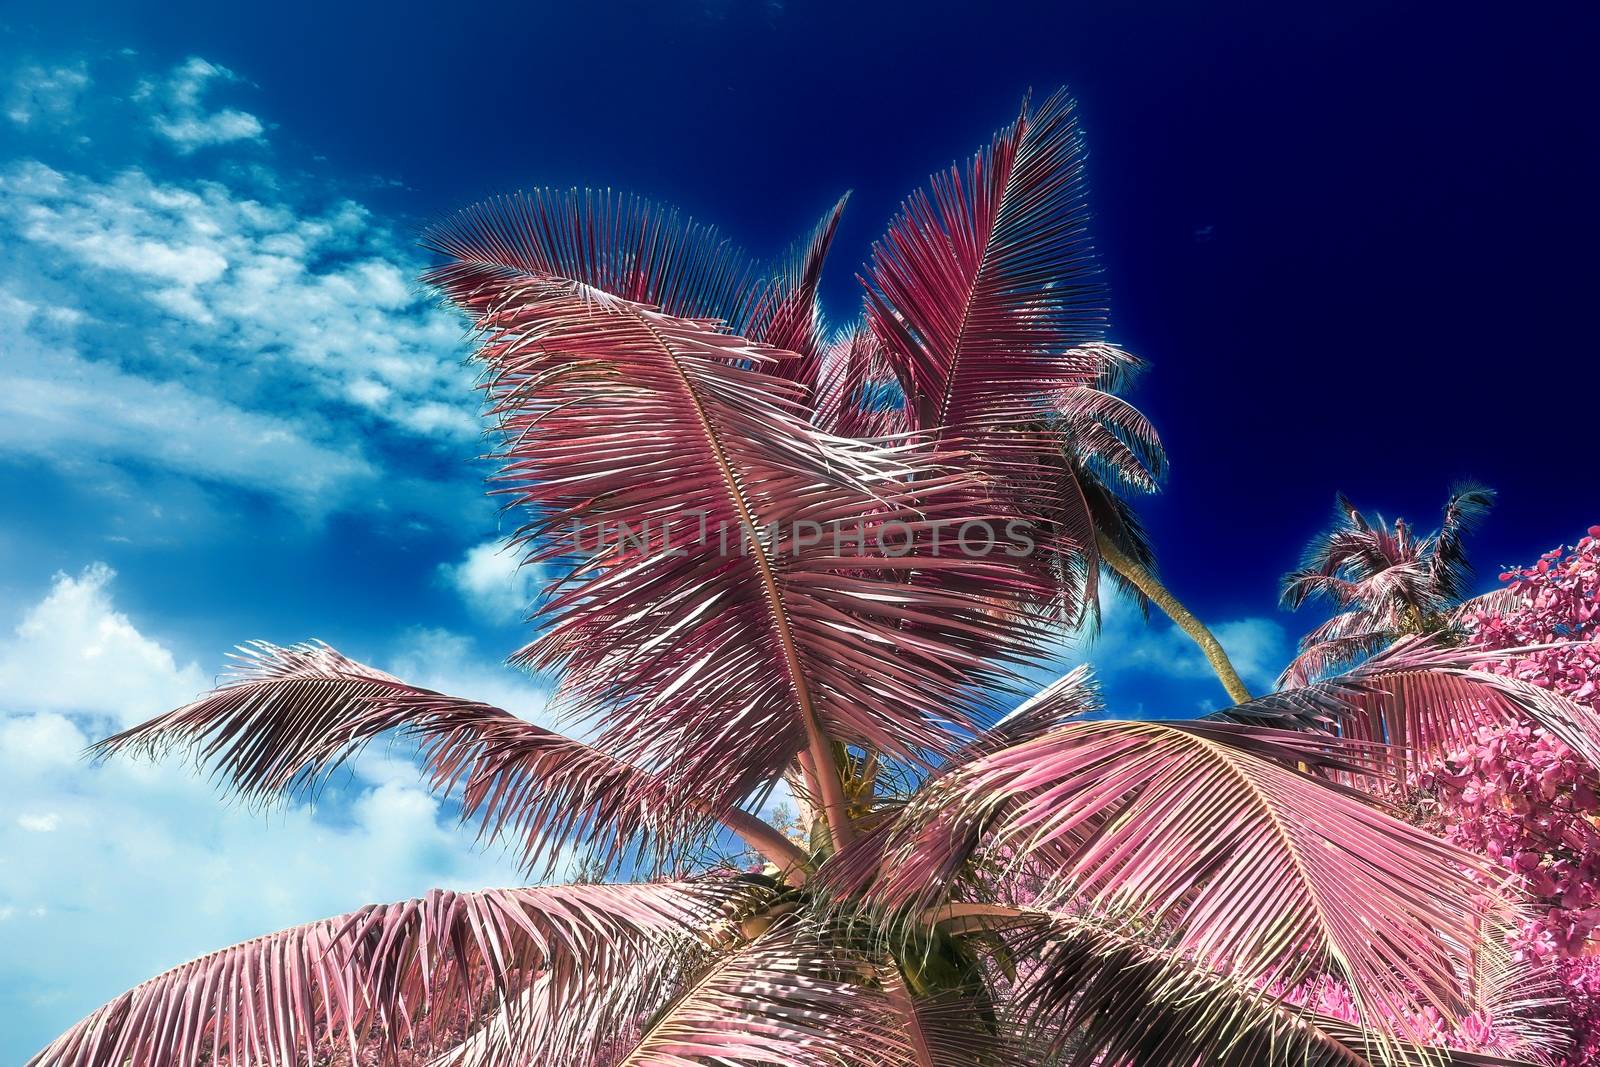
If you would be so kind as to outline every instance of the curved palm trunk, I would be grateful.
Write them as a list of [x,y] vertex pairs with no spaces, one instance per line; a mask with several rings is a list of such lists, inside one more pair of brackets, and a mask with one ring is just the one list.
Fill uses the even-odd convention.
[[775,828],[759,818],[736,809],[721,817],[720,821],[756,852],[779,868],[781,876],[805,884],[808,855]]
[[1096,538],[1101,559],[1130,582],[1169,616],[1176,626],[1191,638],[1200,648],[1232,701],[1237,705],[1253,699],[1215,635],[1178,600],[1153,574],[1124,553],[1103,534]]

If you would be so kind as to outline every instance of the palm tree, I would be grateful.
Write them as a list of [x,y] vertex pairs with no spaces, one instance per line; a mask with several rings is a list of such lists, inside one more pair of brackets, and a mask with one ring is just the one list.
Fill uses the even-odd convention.
[[1335,605],[1337,614],[1302,637],[1298,654],[1280,677],[1279,686],[1300,685],[1386,647],[1404,635],[1433,634],[1454,628],[1464,602],[1472,572],[1464,551],[1464,537],[1481,522],[1493,503],[1495,492],[1480,485],[1464,484],[1451,490],[1438,531],[1421,537],[1402,518],[1389,525],[1380,515],[1370,520],[1340,493],[1335,526],[1309,543],[1300,568],[1285,576],[1281,603],[1292,611],[1319,597]]
[[[1106,721],[1083,669],[995,717],[1053,635],[1063,591],[1088,543],[1043,465],[1059,441],[992,421],[1014,409],[1020,425],[1048,427],[1057,390],[1095,388],[1085,340],[1062,330],[1087,314],[1076,210],[1080,147],[1062,96],[1024,114],[972,168],[981,183],[935,186],[944,216],[896,232],[897,258],[968,260],[966,219],[1000,219],[1009,236],[986,260],[979,302],[959,278],[871,308],[894,329],[825,342],[808,261],[826,252],[827,235],[764,283],[714,233],[626,197],[542,192],[479,204],[429,231],[443,262],[427,279],[469,316],[502,444],[496,491],[531,517],[519,535],[531,559],[562,564],[540,610],[545,624],[515,662],[560,674],[556,705],[585,738],[564,736],[480,702],[415,687],[318,644],[243,649],[237,675],[216,691],[101,743],[100,753],[189,751],[235,794],[258,802],[303,793],[381,736],[414,744],[433,784],[487,840],[511,844],[533,877],[578,869],[622,880],[427,894],[274,933],[179,966],[112,1000],[38,1054],[30,1067],[159,1067],[360,1062],[597,1067],[955,1067],[961,1065],[1446,1062],[1507,1064],[1554,1050],[1538,973],[1493,951],[1516,910],[1490,864],[1398,820],[1373,796],[1395,753],[1352,732],[1375,717],[1389,730],[1534,717],[1588,758],[1600,761],[1600,731],[1581,709],[1526,683],[1476,671],[1462,651],[1405,644],[1341,677],[1184,722]],[[839,425],[894,423],[872,382],[913,369],[940,383],[961,435],[925,431],[945,414],[877,439],[842,436]],[[949,549],[952,529],[992,533],[1000,522],[1026,522],[1046,557]],[[1427,1049],[1435,1022],[1493,1018],[1501,1052],[1467,1055]],[[769,792],[786,777],[815,817],[802,845],[758,817]],[[961,345],[886,358],[885,349],[925,337],[933,321],[968,321]],[[1331,981],[1350,991],[1355,1022],[1318,1016],[1306,990]],[[732,874],[721,857],[738,839],[757,869]],[[907,409],[934,403],[920,388],[905,392]],[[843,543],[815,531],[844,523]]]

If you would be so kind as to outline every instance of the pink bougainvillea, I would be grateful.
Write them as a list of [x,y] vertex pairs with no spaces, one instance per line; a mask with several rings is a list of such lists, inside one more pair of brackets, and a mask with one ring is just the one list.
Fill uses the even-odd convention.
[[[1576,1045],[1567,1063],[1573,1067],[1600,1065],[1600,842],[1600,775],[1540,728],[1526,723],[1504,729],[1480,731],[1473,744],[1456,753],[1423,780],[1435,798],[1430,821],[1441,834],[1507,865],[1536,904],[1534,916],[1513,935],[1513,950],[1549,963],[1563,984]],[[1507,586],[1464,620],[1471,643],[1486,650],[1546,646],[1490,664],[1483,668],[1544,686],[1600,713],[1600,526],[1595,526],[1570,552],[1550,551],[1533,566],[1501,575]]]
[[1600,526],[1592,526],[1571,552],[1565,554],[1559,549],[1546,553],[1533,567],[1500,575],[1509,584],[1466,621],[1474,644],[1487,649],[1502,649],[1553,643],[1552,647],[1494,664],[1496,673],[1523,678],[1592,707],[1600,702]]

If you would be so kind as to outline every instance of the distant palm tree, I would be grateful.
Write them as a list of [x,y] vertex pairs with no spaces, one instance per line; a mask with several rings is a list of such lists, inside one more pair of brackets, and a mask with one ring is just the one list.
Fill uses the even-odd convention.
[[1298,655],[1280,677],[1279,686],[1299,686],[1380,650],[1404,635],[1435,634],[1456,626],[1472,572],[1464,550],[1464,536],[1479,524],[1494,502],[1493,490],[1467,483],[1452,490],[1438,531],[1421,537],[1401,518],[1389,526],[1380,514],[1371,521],[1341,494],[1337,499],[1337,524],[1308,544],[1301,567],[1285,576],[1281,602],[1293,611],[1315,598],[1333,603],[1339,612],[1301,639]]
[[1155,431],[1142,414],[1111,392],[1125,384],[1142,365],[1134,356],[1108,345],[1082,347],[1079,354],[1099,349],[1104,362],[1104,390],[1076,389],[1063,396],[1059,418],[1051,424],[1062,446],[1063,489],[1081,510],[1077,534],[1085,579],[1084,601],[1098,622],[1098,574],[1103,568],[1147,615],[1150,602],[1155,604],[1199,647],[1231,700],[1242,704],[1252,696],[1215,634],[1164,585],[1157,576],[1154,548],[1128,497],[1133,492],[1155,492],[1166,469],[1166,456]]
[[[444,1067],[932,1067],[1453,1062],[1452,1053],[1421,1051],[1439,1026],[1492,1017],[1499,1050],[1454,1061],[1490,1065],[1552,1050],[1537,971],[1493,952],[1513,908],[1492,865],[1399,820],[1361,792],[1392,766],[1391,749],[1344,735],[1354,721],[1505,722],[1530,714],[1590,760],[1600,760],[1600,732],[1583,710],[1527,683],[1477,671],[1461,651],[1402,645],[1338,679],[1181,722],[1105,721],[1082,668],[997,719],[992,709],[1019,695],[1016,668],[1045,656],[1069,584],[1122,511],[1092,488],[1080,501],[1062,489],[1116,448],[1095,434],[1131,414],[1099,394],[1114,354],[1093,337],[1100,299],[1083,254],[1079,133],[1062,94],[1020,115],[966,171],[942,178],[883,246],[866,327],[829,342],[816,315],[815,283],[833,224],[766,283],[711,233],[625,197],[541,192],[479,204],[428,233],[445,261],[428,279],[469,316],[503,446],[496,492],[532,516],[518,537],[532,560],[557,563],[540,635],[514,659],[561,676],[555,707],[589,739],[568,737],[474,700],[421,689],[318,645],[246,648],[240,674],[220,689],[100,744],[100,752],[188,750],[238,795],[256,802],[301,793],[386,734],[417,746],[432,784],[486,840],[512,843],[531,876],[579,869],[583,883],[431,894],[306,924],[208,955],[150,980],[99,1009],[36,1056],[32,1067],[147,1067],[428,1062]],[[937,550],[938,535],[1005,522],[1039,530],[1040,554]],[[811,831],[800,843],[758,817],[771,790],[787,777]],[[1356,1023],[1318,1016],[1304,993],[1328,981],[1350,991]],[[734,836],[756,861],[746,874],[727,869]],[[661,537],[688,513],[703,523],[698,537]],[[817,530],[842,521],[865,535],[837,543]],[[878,387],[889,375],[905,384],[903,406]]]

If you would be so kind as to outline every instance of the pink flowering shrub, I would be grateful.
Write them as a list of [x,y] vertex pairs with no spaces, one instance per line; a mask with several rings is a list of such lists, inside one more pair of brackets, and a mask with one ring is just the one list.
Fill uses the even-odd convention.
[[1592,526],[1570,553],[1563,555],[1559,549],[1546,553],[1534,567],[1500,575],[1509,584],[1503,594],[1521,602],[1509,610],[1480,610],[1467,623],[1474,645],[1490,650],[1546,643],[1563,643],[1563,647],[1536,652],[1493,665],[1497,673],[1526,679],[1592,708],[1600,702],[1600,526]]
[[[1577,1045],[1566,1063],[1574,1067],[1600,1065],[1600,835],[1600,776],[1560,742],[1530,723],[1479,732],[1475,742],[1424,777],[1424,785],[1435,797],[1430,825],[1447,838],[1507,865],[1537,906],[1533,917],[1514,933],[1511,948],[1521,956],[1550,963],[1562,984]],[[1483,668],[1544,686],[1600,713],[1600,526],[1595,527],[1568,553],[1549,551],[1533,567],[1503,574],[1505,600],[1492,601],[1465,620],[1471,644],[1488,650],[1554,643],[1558,646],[1498,661]]]
[[[1515,1034],[1497,1026],[1493,1017],[1483,1012],[1475,1012],[1453,1026],[1436,1008],[1424,1005],[1406,1019],[1405,1032],[1419,1039],[1423,1044],[1491,1055],[1520,1056],[1526,1052]],[[1360,1013],[1348,986],[1330,976],[1322,975],[1287,991],[1272,986],[1268,991],[1283,996],[1290,1003],[1302,1006],[1321,1016],[1353,1023],[1360,1023]]]
[[1538,920],[1518,937],[1516,949],[1540,958],[1583,955],[1594,930],[1600,925],[1600,834],[1590,822],[1597,810],[1593,771],[1562,744],[1538,728],[1526,724],[1500,731],[1481,730],[1476,744],[1457,754],[1430,778],[1441,802],[1436,817],[1449,838],[1508,866],[1518,877],[1524,890],[1540,904]]

